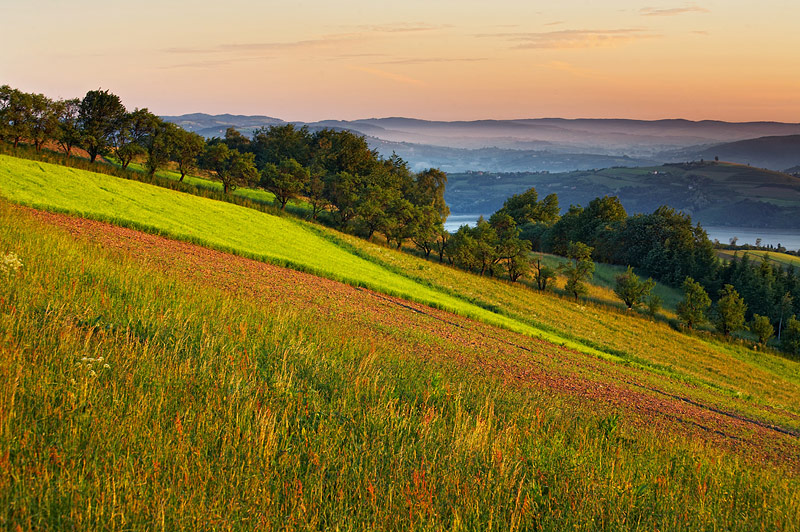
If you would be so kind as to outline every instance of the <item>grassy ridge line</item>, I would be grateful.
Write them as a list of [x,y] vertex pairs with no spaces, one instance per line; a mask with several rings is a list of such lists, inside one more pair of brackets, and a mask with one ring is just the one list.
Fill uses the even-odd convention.
[[622,363],[622,358],[550,332],[542,330],[464,301],[433,287],[429,287],[348,252],[310,230],[310,225],[231,204],[179,193],[147,184],[44,163],[32,162],[0,155],[0,191],[12,201],[32,207],[71,213],[176,238],[255,259],[303,270],[318,275],[413,301],[496,325],[591,355]]

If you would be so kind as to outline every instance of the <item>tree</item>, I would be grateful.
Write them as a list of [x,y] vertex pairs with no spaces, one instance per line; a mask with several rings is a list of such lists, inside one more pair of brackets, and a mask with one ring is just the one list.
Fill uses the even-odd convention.
[[576,300],[582,295],[588,294],[588,288],[585,284],[592,278],[595,267],[594,263],[591,259],[592,248],[581,242],[570,242],[567,255],[570,260],[564,267],[564,272],[567,278],[565,289],[568,293],[573,295]]
[[196,167],[198,161],[198,157],[202,154],[205,147],[205,139],[201,136],[193,132],[190,132],[181,128],[176,128],[174,133],[171,158],[177,163],[177,167],[181,175],[179,181],[183,181],[185,176]]
[[655,318],[656,314],[660,311],[663,305],[663,299],[656,294],[651,293],[647,299],[646,304],[649,316]]
[[793,299],[791,293],[787,290],[781,298],[778,306],[779,308],[778,340],[781,340],[781,337],[784,319],[785,317],[789,316],[793,308]]
[[717,303],[715,324],[718,330],[726,336],[730,336],[734,332],[744,328],[745,322],[745,314],[747,307],[743,299],[733,287],[727,283],[719,293],[720,298]]
[[800,355],[800,321],[793,315],[787,320],[781,341],[781,346],[784,351],[794,355]]
[[161,120],[160,118],[153,116],[150,122],[148,130],[144,137],[143,141],[147,154],[145,165],[149,175],[154,176],[156,172],[170,161],[171,155],[174,151],[174,141],[178,128],[175,124]]
[[711,301],[707,293],[703,287],[691,277],[686,277],[683,284],[684,296],[684,300],[679,303],[677,307],[677,314],[686,324],[689,329],[693,329],[697,325],[702,324],[706,319],[705,312],[711,305]]
[[72,149],[80,144],[81,140],[81,132],[79,127],[78,118],[80,107],[80,99],[74,98],[75,99],[62,100],[58,108],[59,113],[58,118],[58,128],[56,134],[56,139],[68,159],[71,155]]
[[90,162],[94,163],[98,155],[108,149],[113,135],[126,113],[126,110],[119,97],[106,90],[98,90],[88,91],[81,102],[79,113],[79,122],[82,134],[83,145],[89,154]]
[[18,146],[19,142],[25,138],[29,138],[31,133],[30,129],[31,123],[30,117],[32,104],[32,95],[31,95],[5,85],[0,88],[0,132],[5,140],[11,139],[15,150]]
[[225,195],[239,186],[254,183],[259,175],[254,162],[254,157],[253,153],[242,154],[236,150],[231,150],[223,143],[217,142],[208,144],[201,158],[201,167],[214,173],[216,178],[222,182]]
[[59,107],[60,103],[54,102],[42,94],[30,94],[30,108],[28,116],[29,124],[28,128],[30,137],[34,144],[36,151],[40,152],[45,143],[49,140],[56,138],[59,123],[58,119],[60,112]]
[[439,214],[433,205],[426,205],[421,207],[417,207],[418,217],[415,222],[411,240],[424,254],[427,259],[435,247],[443,229],[442,221]]
[[382,224],[381,229],[388,242],[394,242],[397,248],[400,249],[405,241],[413,236],[419,215],[419,209],[406,199],[398,197],[389,203],[386,210],[386,215]]
[[543,200],[538,202],[538,192],[532,187],[523,193],[514,195],[507,199],[500,211],[512,217],[519,227],[527,223],[534,223],[541,222],[550,225],[558,219],[559,213],[558,197],[554,194],[549,195]]
[[771,337],[774,336],[774,328],[767,316],[762,316],[754,313],[752,323],[750,327],[753,333],[755,333],[758,338],[760,343],[765,346]]
[[651,278],[646,281],[642,282],[639,277],[635,274],[631,266],[628,266],[626,272],[616,276],[614,291],[619,298],[625,303],[628,309],[632,309],[634,305],[640,304],[647,300],[656,283]]
[[274,194],[281,210],[284,210],[289,200],[295,198],[304,190],[309,179],[309,171],[293,159],[284,159],[277,165],[268,162],[262,173],[261,186]]
[[533,277],[538,289],[541,291],[546,291],[550,280],[555,278],[557,270],[548,266],[542,264],[541,257],[538,257],[533,264]]
[[325,195],[324,169],[318,165],[314,165],[309,170],[309,178],[304,191],[312,208],[312,219],[316,220],[320,212],[328,206],[328,201]]
[[137,109],[134,111],[126,114],[121,118],[113,135],[113,148],[114,154],[119,161],[124,170],[125,170],[134,159],[148,153],[144,145],[145,139],[151,129],[155,127],[159,119],[146,109]]

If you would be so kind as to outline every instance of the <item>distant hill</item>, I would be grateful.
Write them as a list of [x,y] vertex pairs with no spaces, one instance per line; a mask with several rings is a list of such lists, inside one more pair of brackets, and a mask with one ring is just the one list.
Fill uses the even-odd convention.
[[658,155],[659,158],[665,158],[673,160],[698,160],[702,159],[713,160],[716,156],[721,160],[790,173],[795,173],[800,166],[800,134],[792,135],[766,136],[707,146],[701,146],[685,149],[668,151]]
[[454,215],[467,214],[487,214],[496,211],[510,195],[535,187],[541,197],[551,193],[558,195],[562,210],[566,210],[570,204],[585,205],[594,198],[606,195],[617,195],[629,213],[648,213],[665,204],[691,214],[694,220],[706,225],[782,229],[800,229],[800,178],[787,174],[736,164],[707,161],[702,163],[671,164],[634,168],[611,168],[594,171],[580,171],[565,173],[504,173],[474,172],[449,175],[446,199]]
[[[720,144],[766,136],[800,135],[800,124],[769,122],[734,123],[715,121],[664,120],[648,121],[617,119],[571,119],[551,118],[510,120],[434,121],[397,117],[353,120],[326,120],[315,122],[292,122],[299,126],[306,125],[312,130],[327,128],[347,130],[366,136],[371,146],[386,156],[396,152],[415,168],[438,167],[450,172],[474,170],[507,172],[526,171],[558,171],[581,170],[621,165],[647,165],[699,158],[693,156]],[[198,114],[163,117],[168,120],[207,137],[222,136],[228,127],[234,127],[249,136],[255,128],[288,122],[282,119],[266,116],[214,115]],[[774,169],[787,168],[797,162]]]
[[207,138],[224,136],[226,130],[231,126],[250,136],[255,129],[271,125],[285,124],[286,122],[280,119],[266,116],[252,116],[225,114],[219,115],[211,115],[203,113],[195,113],[177,116],[162,116],[161,118],[169,122],[175,123],[184,129],[197,133]]

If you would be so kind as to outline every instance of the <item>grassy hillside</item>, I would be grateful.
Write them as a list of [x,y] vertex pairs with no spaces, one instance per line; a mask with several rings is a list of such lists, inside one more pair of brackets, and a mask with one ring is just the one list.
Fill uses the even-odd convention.
[[717,255],[726,260],[731,260],[735,257],[742,258],[746,254],[751,261],[760,261],[766,256],[768,261],[773,264],[777,264],[786,267],[800,268],[800,257],[783,253],[779,253],[771,251],[759,250],[750,250],[742,251],[719,249]]
[[705,225],[725,225],[745,227],[800,228],[800,178],[782,173],[737,164],[713,162],[674,164],[653,167],[617,168],[554,174],[548,173],[529,173],[499,174],[487,173],[449,174],[446,198],[454,213],[490,213],[499,209],[506,198],[534,186],[542,197],[551,193],[557,193],[562,208],[566,209],[571,204],[587,205],[592,199],[606,195],[617,195],[629,213],[648,213],[665,204],[691,214],[693,220]]
[[0,527],[12,529],[121,529],[162,528],[271,529],[584,530],[653,529],[798,530],[800,505],[796,438],[649,389],[637,371],[452,315],[300,273],[121,228],[58,215],[44,215],[0,202],[0,252],[18,254],[24,265],[0,283],[0,379],[7,383],[0,396]]
[[[784,411],[800,412],[800,381],[791,364],[770,357],[756,356],[742,347],[716,345],[710,340],[686,337],[663,324],[642,317],[542,294],[501,281],[481,277],[430,262],[290,218],[273,216],[246,208],[102,175],[6,157],[0,159],[0,193],[17,202],[50,209],[63,210],[136,228],[142,228],[316,274],[401,297],[563,345],[582,352],[645,370],[653,385],[670,376],[669,386],[697,385],[704,401],[789,427],[800,428],[800,420],[780,414]],[[778,413],[766,407],[778,407]]]

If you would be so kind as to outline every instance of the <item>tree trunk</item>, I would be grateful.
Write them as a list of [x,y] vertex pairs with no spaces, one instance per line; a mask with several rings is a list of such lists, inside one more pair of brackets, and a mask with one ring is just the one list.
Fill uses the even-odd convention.
[[186,172],[182,170],[181,171],[181,178],[180,176],[179,182],[183,182],[184,178],[186,174]]

